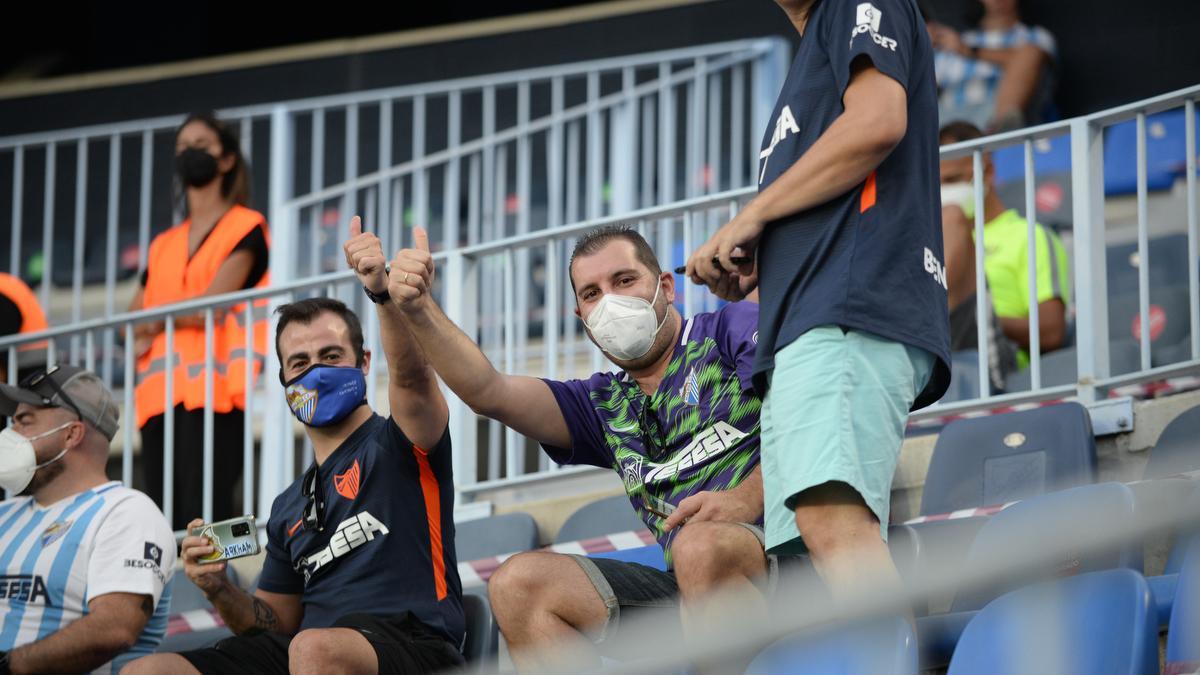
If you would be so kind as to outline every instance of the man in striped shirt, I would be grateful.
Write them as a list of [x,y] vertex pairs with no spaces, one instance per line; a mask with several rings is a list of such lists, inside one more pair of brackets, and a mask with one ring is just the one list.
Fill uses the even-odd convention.
[[943,122],[966,121],[992,132],[1006,130],[1040,122],[1048,104],[1053,86],[1051,79],[1057,54],[1055,38],[1041,26],[1031,27],[1021,22],[1016,0],[987,0],[981,3],[984,12],[974,28],[960,33],[936,21],[928,21],[927,26],[934,49],[934,68],[939,91],[939,119]]
[[0,385],[0,414],[12,417],[11,427],[0,433],[0,483],[10,496],[0,507],[0,673],[117,671],[128,661],[154,651],[165,634],[175,556],[174,536],[162,513],[145,494],[108,479],[105,471],[109,445],[118,428],[118,409],[111,394],[94,373],[71,365],[36,372],[19,386]]

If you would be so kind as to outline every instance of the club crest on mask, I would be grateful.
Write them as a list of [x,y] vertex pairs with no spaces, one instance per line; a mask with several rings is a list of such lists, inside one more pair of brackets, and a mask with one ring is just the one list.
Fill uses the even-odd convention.
[[294,384],[287,387],[286,394],[289,407],[302,422],[310,423],[315,412],[318,399],[318,392],[314,389],[307,388],[300,384]]

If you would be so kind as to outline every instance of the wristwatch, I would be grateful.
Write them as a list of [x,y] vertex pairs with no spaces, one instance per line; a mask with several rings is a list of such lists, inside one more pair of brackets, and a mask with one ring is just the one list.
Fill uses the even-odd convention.
[[[363,286],[364,292],[370,300],[376,304],[384,304],[390,300],[390,295],[386,287],[386,285],[381,293],[375,293],[373,292],[365,286]],[[385,266],[385,273],[390,275],[390,263]],[[0,675],[4,675],[1,672]]]
[[[363,285],[363,291],[371,301],[377,304],[384,304],[390,300],[390,295],[386,287],[385,287],[381,293],[375,293]],[[1,671],[0,675],[4,675]]]

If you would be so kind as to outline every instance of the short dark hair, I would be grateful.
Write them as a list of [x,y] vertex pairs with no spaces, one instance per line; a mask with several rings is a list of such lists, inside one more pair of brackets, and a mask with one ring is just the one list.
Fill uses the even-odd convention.
[[568,269],[573,291],[575,287],[573,276],[573,265],[576,259],[594,254],[613,241],[618,240],[624,240],[633,244],[636,258],[649,269],[656,276],[661,275],[661,268],[655,253],[649,244],[638,231],[627,225],[603,226],[591,231],[577,241],[571,254]]
[[964,121],[955,121],[942,126],[939,132],[939,145],[945,145],[973,140],[984,137],[984,132],[971,123]]
[[355,355],[356,365],[361,366],[364,360],[364,340],[362,327],[357,315],[339,300],[325,297],[315,297],[279,306],[275,311],[279,318],[276,329],[275,340],[276,351],[282,367],[283,356],[280,350],[279,340],[285,327],[292,322],[308,325],[324,312],[330,312],[340,317],[347,325],[351,344]]

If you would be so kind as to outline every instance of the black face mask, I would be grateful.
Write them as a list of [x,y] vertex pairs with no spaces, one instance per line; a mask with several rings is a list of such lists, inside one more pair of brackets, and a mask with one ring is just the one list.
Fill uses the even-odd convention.
[[217,159],[206,151],[195,148],[187,148],[176,156],[176,170],[181,180],[185,186],[197,188],[210,184],[217,174]]

